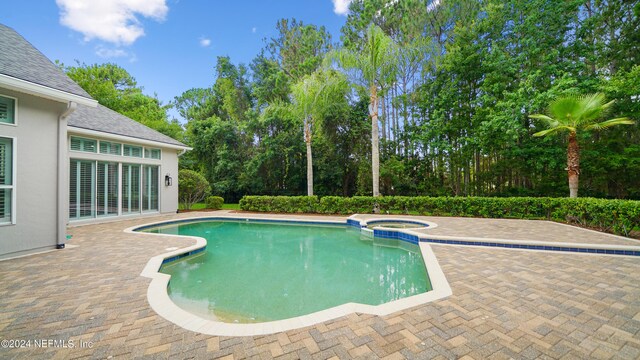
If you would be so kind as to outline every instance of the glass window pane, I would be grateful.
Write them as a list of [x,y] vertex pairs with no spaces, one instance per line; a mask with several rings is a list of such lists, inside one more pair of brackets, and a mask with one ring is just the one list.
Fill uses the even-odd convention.
[[131,187],[131,212],[140,212],[140,166],[135,165],[131,167],[131,174],[132,172],[131,180],[132,178]]
[[135,165],[123,164],[122,167],[122,213],[131,213],[140,212],[140,165]]
[[149,211],[158,210],[158,176],[159,170],[157,166],[144,166],[143,169],[143,200],[142,198],[143,211]]
[[119,176],[118,171],[119,171],[117,163],[111,163],[108,178],[108,182],[109,186],[107,200],[108,213],[114,215],[118,215],[118,205],[119,195],[118,180]]
[[104,154],[115,155],[120,155],[121,153],[121,145],[117,143],[108,142],[104,141],[100,141],[100,153]]
[[69,216],[71,220],[76,219],[94,217],[95,213],[95,162],[75,160],[70,160],[70,173]]
[[143,186],[142,199],[142,210],[145,211],[149,210],[149,190],[148,192],[149,184],[150,180],[149,173],[150,168],[148,166],[144,166],[143,169],[143,178],[142,182]]
[[82,142],[80,138],[72,137],[71,136],[70,145],[70,149],[74,151],[80,151],[82,146]]
[[13,177],[12,166],[13,158],[12,139],[4,138],[0,138],[0,185],[12,185]]
[[124,150],[123,154],[124,156],[135,157],[143,157],[143,151],[142,147],[133,146],[129,145],[124,145],[123,150]]
[[11,222],[11,209],[12,189],[0,189],[0,224],[5,224]]
[[159,169],[156,165],[156,167],[151,167],[151,177],[150,200],[150,210],[158,210],[159,196],[158,197],[159,187],[159,181],[158,177],[159,173]]
[[97,152],[97,141],[88,139],[83,139],[83,142],[82,151],[89,152],[93,152],[93,153]]
[[12,219],[12,199],[13,191],[12,187],[13,183],[13,140],[8,138],[0,138],[0,184],[3,188],[0,191],[0,224],[4,224],[11,223]]
[[160,149],[156,149],[146,148],[144,150],[144,157],[147,158],[156,159],[160,159],[161,152]]
[[118,163],[111,163],[99,162],[97,170],[97,216],[113,215],[117,215],[118,211]]
[[69,197],[69,215],[70,219],[74,219],[78,217],[77,204],[78,203],[77,196],[78,171],[78,162],[74,160],[71,160],[70,165],[70,183],[69,181],[70,186]]
[[160,159],[161,157],[161,151],[158,149],[151,149],[150,154],[150,158],[155,159]]
[[95,184],[94,169],[95,163],[91,162],[81,162],[79,172],[80,179],[78,200],[80,209],[79,213],[79,217],[94,217],[94,182]]
[[90,152],[95,153],[97,152],[97,140],[75,137],[71,137],[70,145],[70,149],[74,151]]
[[0,123],[4,123],[15,124],[15,100],[13,99],[0,96]]

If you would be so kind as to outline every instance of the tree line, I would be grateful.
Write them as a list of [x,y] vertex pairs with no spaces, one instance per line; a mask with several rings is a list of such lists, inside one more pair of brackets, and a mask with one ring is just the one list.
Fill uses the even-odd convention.
[[[103,104],[190,145],[194,150],[181,157],[180,168],[198,171],[208,179],[213,194],[233,203],[246,194],[279,195],[382,195],[519,196],[567,196],[567,139],[560,137],[532,137],[547,125],[529,115],[548,112],[547,106],[556,98],[576,94],[603,93],[612,103],[608,116],[640,119],[640,3],[620,0],[567,1],[523,0],[398,1],[353,1],[339,40],[334,40],[324,27],[284,18],[276,24],[277,33],[249,64],[234,64],[229,57],[217,57],[211,87],[188,89],[166,105],[145,94],[125,70],[112,64],[65,67],[67,73]],[[634,125],[576,134],[581,151],[580,196],[640,199],[640,129]],[[185,121],[184,126],[167,116],[168,107],[173,107]]]

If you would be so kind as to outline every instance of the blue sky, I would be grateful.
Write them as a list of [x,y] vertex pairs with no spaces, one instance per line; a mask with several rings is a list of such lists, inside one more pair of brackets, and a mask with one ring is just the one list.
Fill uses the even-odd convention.
[[210,86],[213,82],[216,56],[230,56],[233,63],[249,63],[265,44],[263,39],[275,36],[275,24],[279,18],[295,18],[304,22],[326,26],[335,41],[339,40],[340,30],[346,19],[346,7],[350,0],[155,0],[36,0],[32,1],[15,1],[0,14],[0,22],[15,29],[51,60],[59,60],[66,65],[74,65],[76,60],[89,64],[111,62],[117,63],[134,76],[147,94],[156,93],[165,104],[189,88]]

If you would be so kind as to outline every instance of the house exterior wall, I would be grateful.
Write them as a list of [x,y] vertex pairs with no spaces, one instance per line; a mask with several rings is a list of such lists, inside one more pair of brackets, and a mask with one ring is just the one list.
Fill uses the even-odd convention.
[[[13,151],[16,155],[13,167],[15,178],[13,186],[15,209],[15,224],[0,224],[0,259],[26,255],[55,248],[58,242],[64,242],[65,229],[67,225],[112,221],[133,217],[147,216],[162,213],[175,213],[178,208],[178,154],[182,151],[172,147],[163,147],[162,143],[144,141],[138,142],[133,138],[129,141],[114,139],[104,133],[105,137],[77,134],[60,119],[61,114],[65,112],[67,104],[1,88],[0,95],[16,99],[16,119],[15,124],[0,123],[0,137],[13,139]],[[71,159],[115,162],[121,164],[137,164],[158,166],[158,210],[133,215],[98,217],[91,219],[69,222],[69,163]],[[69,150],[69,136],[75,136],[161,149],[161,159],[138,158],[92,153],[86,153]],[[172,186],[165,186],[165,175],[172,177]],[[60,141],[61,156],[66,161],[59,163],[58,150]],[[62,127],[63,137],[59,137],[59,126]],[[60,181],[57,172],[62,171]],[[60,204],[59,198],[64,199]]]
[[57,176],[58,164],[58,133],[59,117],[65,109],[65,104],[0,88],[0,95],[17,98],[16,125],[0,124],[0,137],[8,137],[15,138],[14,148],[17,158],[13,168],[16,173],[15,192],[16,208],[16,224],[0,225],[0,259],[22,255],[55,248],[58,222],[58,208],[57,204],[58,184]]
[[[162,149],[162,162],[160,172],[160,179],[161,183],[160,190],[160,211],[163,213],[175,213],[178,209],[178,158],[179,150],[164,148],[166,149]],[[165,176],[168,175],[172,178],[172,186],[165,186]]]

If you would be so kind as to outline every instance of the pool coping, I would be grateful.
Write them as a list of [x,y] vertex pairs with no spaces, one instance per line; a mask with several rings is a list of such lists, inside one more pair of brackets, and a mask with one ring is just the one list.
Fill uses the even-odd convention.
[[[450,296],[453,292],[429,244],[420,241],[419,246],[432,287],[430,291],[378,305],[369,305],[357,303],[347,303],[309,314],[282,320],[250,324],[228,323],[202,318],[179,307],[170,299],[167,289],[171,275],[158,272],[166,259],[179,258],[202,251],[208,243],[202,237],[165,234],[153,234],[145,233],[145,235],[186,238],[195,240],[195,244],[152,257],[147,263],[140,275],[151,279],[147,292],[147,299],[152,309],[163,318],[185,329],[208,335],[225,336],[250,336],[271,334],[306,327],[354,313],[361,313],[382,316]],[[307,224],[348,225],[346,221],[342,222],[318,220],[289,220],[274,218],[245,216],[241,217],[233,216],[227,216],[222,215],[188,218],[175,221],[161,221],[130,227],[124,230],[125,233],[140,234],[139,230],[159,225],[166,225],[196,221],[219,220],[253,220],[269,222],[302,223]]]

